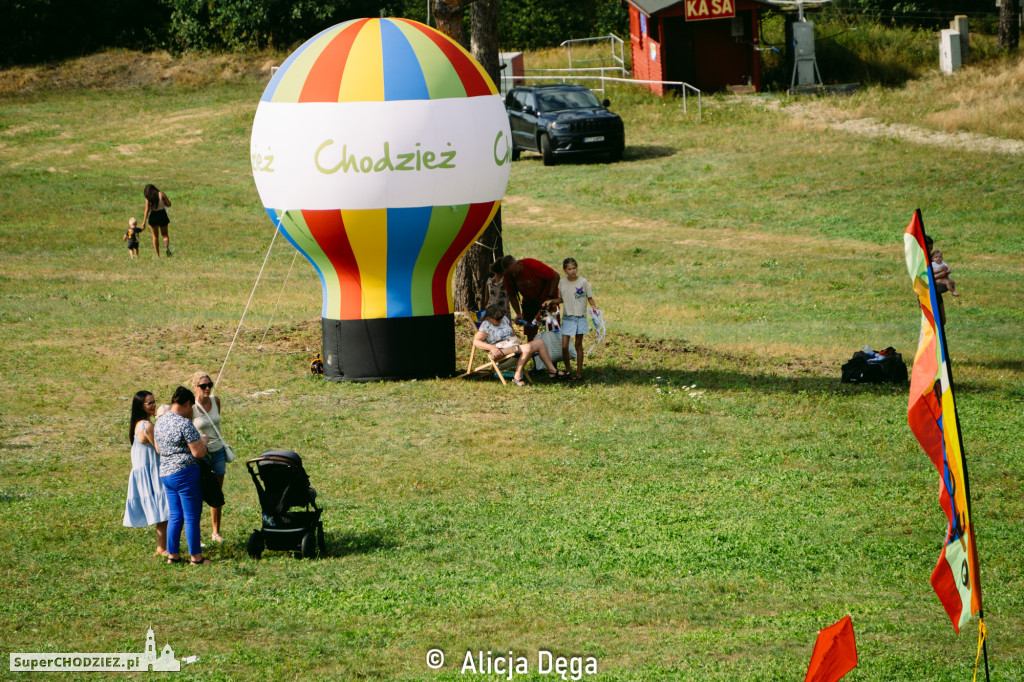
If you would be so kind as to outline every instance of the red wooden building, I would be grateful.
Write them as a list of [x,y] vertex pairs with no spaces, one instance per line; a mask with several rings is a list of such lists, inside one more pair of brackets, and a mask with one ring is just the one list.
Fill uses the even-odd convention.
[[[760,10],[766,4],[752,0],[627,0],[629,4],[633,77],[638,80],[667,81],[682,81],[706,91],[722,90],[730,86],[752,86],[756,91],[761,88],[758,43]],[[652,83],[648,87],[657,94],[663,94],[675,88]]]

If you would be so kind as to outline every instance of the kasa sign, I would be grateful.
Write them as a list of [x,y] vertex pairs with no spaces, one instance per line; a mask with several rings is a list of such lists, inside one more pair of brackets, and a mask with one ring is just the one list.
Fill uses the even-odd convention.
[[735,16],[735,4],[734,0],[685,0],[685,15],[687,21],[705,20],[710,19],[730,18]]

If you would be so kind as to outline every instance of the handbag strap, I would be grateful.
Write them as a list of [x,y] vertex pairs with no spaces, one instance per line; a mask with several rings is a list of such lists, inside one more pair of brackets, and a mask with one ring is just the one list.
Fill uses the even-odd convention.
[[[217,435],[219,440],[226,446],[228,446],[217,426],[214,422],[209,416],[208,412],[204,409],[198,401],[193,404],[202,412],[203,416],[206,416]],[[211,401],[216,399],[211,395]]]

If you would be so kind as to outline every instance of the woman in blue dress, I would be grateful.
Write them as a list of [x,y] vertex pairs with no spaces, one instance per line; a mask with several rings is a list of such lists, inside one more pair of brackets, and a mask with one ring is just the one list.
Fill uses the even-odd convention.
[[154,429],[151,417],[156,413],[156,402],[153,394],[147,391],[139,391],[134,396],[131,411],[129,434],[132,468],[129,479],[123,523],[124,527],[137,527],[156,526],[157,540],[156,555],[166,555],[167,528],[169,516],[169,509],[165,489],[159,478],[159,461],[154,439]]

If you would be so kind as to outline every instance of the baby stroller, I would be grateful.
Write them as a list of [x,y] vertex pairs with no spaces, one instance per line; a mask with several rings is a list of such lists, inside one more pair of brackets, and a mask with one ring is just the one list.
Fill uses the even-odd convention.
[[[316,492],[309,484],[308,476],[297,453],[283,450],[267,450],[260,456],[247,461],[246,465],[256,487],[262,513],[262,526],[250,535],[247,546],[248,555],[259,560],[265,548],[270,550],[295,552],[303,558],[312,558],[326,553],[323,526],[320,518],[323,511],[315,503]],[[303,511],[291,511],[291,507],[305,507]]]

